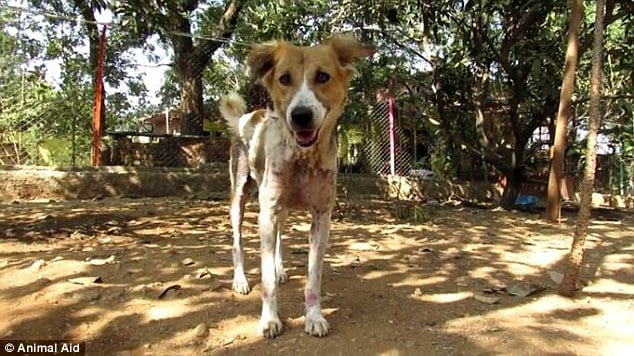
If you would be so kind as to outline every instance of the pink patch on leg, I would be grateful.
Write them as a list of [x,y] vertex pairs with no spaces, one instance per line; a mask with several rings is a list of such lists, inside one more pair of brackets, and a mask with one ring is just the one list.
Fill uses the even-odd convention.
[[262,299],[268,299],[268,292],[266,290],[262,290]]
[[314,306],[317,305],[317,296],[314,292],[310,291],[305,293],[305,299],[306,307],[308,307],[309,308]]

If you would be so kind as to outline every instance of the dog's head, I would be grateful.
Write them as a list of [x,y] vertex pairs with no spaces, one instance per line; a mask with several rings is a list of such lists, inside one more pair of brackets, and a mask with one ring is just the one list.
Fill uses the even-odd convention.
[[274,111],[279,117],[284,119],[297,144],[302,147],[312,147],[319,139],[320,132],[334,129],[338,118],[342,112],[350,81],[354,71],[352,64],[358,58],[369,56],[374,53],[374,48],[362,45],[357,39],[337,35],[315,46],[305,47],[294,46],[284,41],[273,41],[255,45],[248,54],[247,63],[251,72],[269,92],[274,105]]

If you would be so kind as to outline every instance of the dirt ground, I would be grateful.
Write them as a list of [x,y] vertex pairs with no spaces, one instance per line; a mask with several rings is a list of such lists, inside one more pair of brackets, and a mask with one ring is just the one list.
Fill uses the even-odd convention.
[[[558,296],[554,289],[574,230],[574,213],[559,225],[544,224],[537,213],[496,211],[448,205],[425,206],[416,210],[415,218],[396,220],[393,202],[368,201],[344,208],[335,221],[323,279],[324,309],[333,331],[323,339],[307,336],[303,330],[303,287],[306,279],[308,216],[298,213],[290,216],[285,241],[285,265],[291,279],[281,288],[280,309],[286,332],[274,340],[263,340],[256,331],[260,309],[259,260],[255,204],[250,204],[245,225],[247,268],[254,291],[245,297],[231,292],[230,228],[226,201],[175,199],[109,199],[97,201],[12,202],[0,205],[0,339],[69,339],[85,341],[88,355],[300,354],[339,355],[461,355],[520,354],[634,355],[634,216],[607,210],[593,217],[587,249],[587,265],[583,272],[584,289],[575,300]],[[523,287],[534,294],[514,297]]]

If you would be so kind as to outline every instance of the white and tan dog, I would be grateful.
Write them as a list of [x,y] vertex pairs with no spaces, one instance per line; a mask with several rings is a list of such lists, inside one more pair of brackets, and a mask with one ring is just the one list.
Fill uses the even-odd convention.
[[375,51],[351,37],[335,36],[315,46],[299,47],[284,41],[274,41],[255,45],[248,54],[247,63],[251,72],[267,90],[274,105],[272,110],[260,110],[245,114],[246,104],[238,94],[229,94],[222,99],[220,109],[234,135],[230,155],[230,169],[232,192],[230,213],[233,232],[234,291],[245,294],[251,290],[244,272],[241,226],[250,182],[255,181],[259,189],[259,226],[261,242],[262,310],[260,330],[265,337],[274,337],[282,333],[282,323],[278,314],[278,283],[283,283],[287,278],[282,262],[281,239],[284,222],[289,209],[307,209],[312,215],[308,261],[308,280],[305,289],[305,332],[315,336],[325,336],[329,331],[329,325],[321,312],[320,295],[323,259],[330,233],[330,219],[336,193],[337,159],[336,125],[343,110],[351,78],[354,72],[353,63],[358,58],[369,56]]

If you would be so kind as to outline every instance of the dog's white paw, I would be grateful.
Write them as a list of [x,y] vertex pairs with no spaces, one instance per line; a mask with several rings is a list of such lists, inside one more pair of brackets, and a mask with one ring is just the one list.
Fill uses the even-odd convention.
[[234,278],[232,288],[235,292],[242,294],[248,294],[250,291],[250,287],[246,277],[242,276],[243,277],[234,276]]
[[312,336],[323,337],[327,335],[330,329],[329,324],[325,318],[320,314],[316,314],[308,315],[307,313],[306,317],[305,328],[305,332]]
[[260,321],[260,330],[263,337],[268,338],[273,338],[283,333],[283,326],[281,320],[276,316],[272,317],[262,317]]
[[278,285],[283,284],[287,282],[289,278],[287,273],[282,269],[278,274],[277,277],[277,281]]

